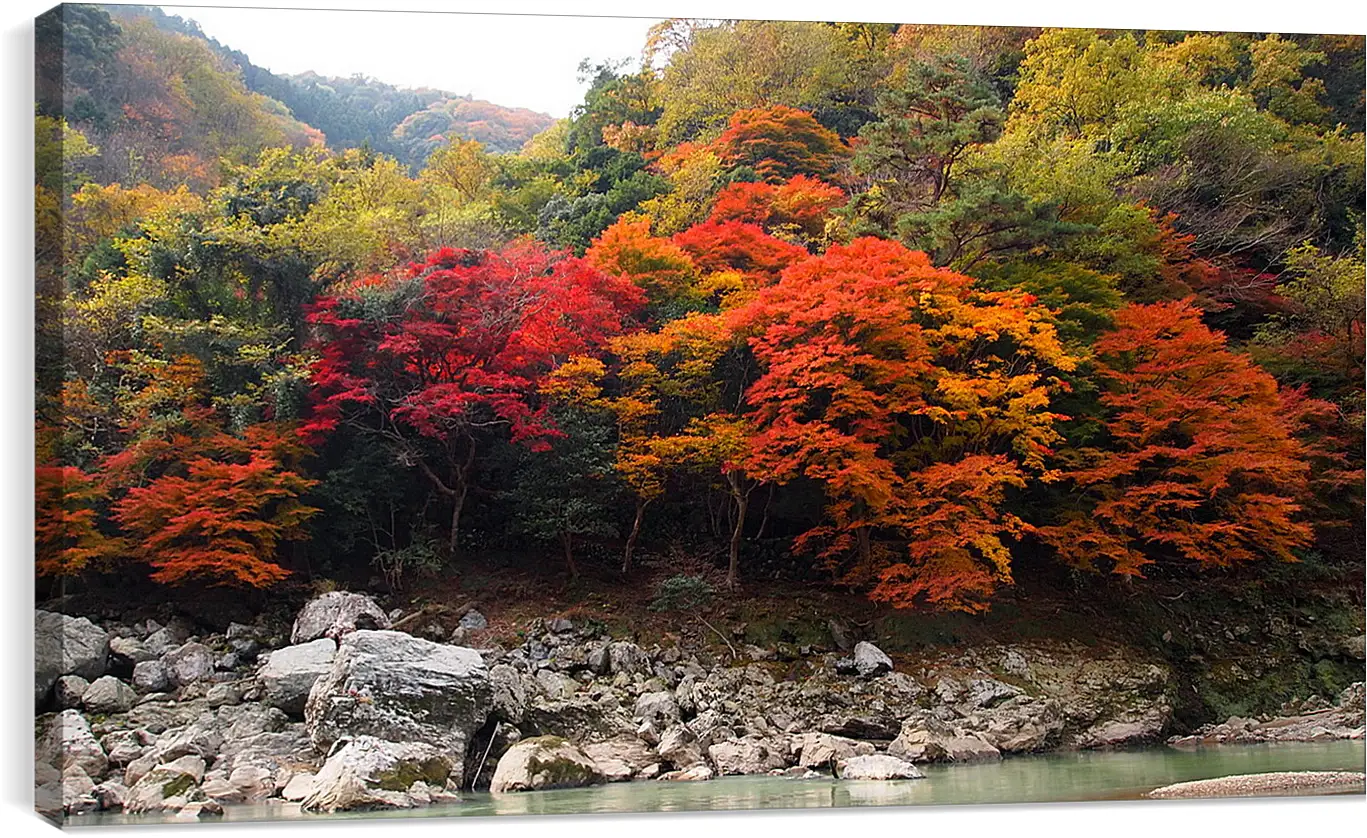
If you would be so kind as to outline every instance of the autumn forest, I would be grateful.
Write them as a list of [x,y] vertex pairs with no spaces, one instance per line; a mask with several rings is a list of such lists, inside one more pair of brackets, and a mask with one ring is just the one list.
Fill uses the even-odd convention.
[[38,67],[36,207],[38,300],[37,559],[40,593],[116,579],[217,595],[373,574],[406,587],[497,555],[523,555],[559,586],[635,579],[644,557],[676,549],[708,558],[720,588],[743,592],[782,575],[803,585],[848,589],[895,608],[982,612],[1029,574],[1085,576],[1142,590],[1149,579],[1202,580],[1299,564],[1360,570],[1364,548],[1364,39],[1348,36],[681,20],[656,25],[633,64],[582,67],[588,93],[568,119],[372,80],[273,75],[183,21],[146,8],[66,5],[56,29],[65,61]]

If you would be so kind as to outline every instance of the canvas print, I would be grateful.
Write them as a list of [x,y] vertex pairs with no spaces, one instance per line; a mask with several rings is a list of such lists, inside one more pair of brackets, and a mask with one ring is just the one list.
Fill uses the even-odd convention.
[[557,17],[65,4],[36,20],[35,807],[60,825],[467,816],[1113,800],[1149,812],[1169,798],[1364,794],[1364,36],[1341,33],[1193,32],[835,22]]

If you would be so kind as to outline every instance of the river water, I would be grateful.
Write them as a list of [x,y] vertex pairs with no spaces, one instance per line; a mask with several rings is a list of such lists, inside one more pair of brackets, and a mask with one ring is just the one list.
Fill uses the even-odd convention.
[[[587,788],[499,795],[469,792],[461,803],[395,812],[322,815],[300,813],[299,805],[279,802],[225,807],[224,821],[374,817],[430,817],[553,814],[589,814],[744,809],[826,808],[830,807],[1116,800],[1140,798],[1145,792],[1170,783],[1232,775],[1277,771],[1328,770],[1364,771],[1364,741],[1331,742],[1209,747],[1187,751],[1161,747],[1119,752],[1076,752],[1011,758],[997,763],[924,766],[925,779],[889,782],[841,781],[828,778],[805,780],[763,776],[722,778],[708,782],[682,783],[640,781]],[[173,820],[173,816],[99,814],[72,817],[68,826],[158,823]]]

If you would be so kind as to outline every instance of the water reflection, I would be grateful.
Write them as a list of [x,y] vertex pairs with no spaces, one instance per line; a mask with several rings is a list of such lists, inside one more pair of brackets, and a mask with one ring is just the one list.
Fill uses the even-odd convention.
[[[733,777],[698,783],[635,782],[581,789],[501,795],[471,794],[461,804],[390,813],[347,813],[331,817],[441,817],[479,815],[584,814],[744,809],[811,808],[968,803],[1046,802],[1135,798],[1156,787],[1188,780],[1267,771],[1364,770],[1364,743],[1360,741],[1220,747],[1183,751],[1163,747],[1126,752],[1088,752],[1015,758],[998,763],[925,767],[926,779],[888,782],[843,782],[830,779],[803,780],[768,777]],[[297,804],[276,803],[228,807],[224,820],[240,821],[324,817],[300,814]],[[169,818],[115,815],[85,815],[68,820],[68,826],[150,823]]]

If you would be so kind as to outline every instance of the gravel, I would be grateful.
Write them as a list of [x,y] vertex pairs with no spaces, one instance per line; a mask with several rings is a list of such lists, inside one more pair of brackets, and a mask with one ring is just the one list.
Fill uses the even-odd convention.
[[1358,772],[1325,771],[1312,772],[1281,772],[1241,775],[1173,784],[1150,791],[1149,798],[1170,798],[1241,797],[1288,794],[1331,794],[1365,793],[1365,774]]

